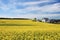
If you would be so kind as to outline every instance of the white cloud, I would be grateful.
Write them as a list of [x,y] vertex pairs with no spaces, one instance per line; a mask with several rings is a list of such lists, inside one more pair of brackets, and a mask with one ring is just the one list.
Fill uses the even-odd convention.
[[44,6],[39,9],[42,11],[44,11],[47,12],[45,11],[49,12],[53,12],[60,11],[60,3],[56,3],[56,4]]
[[60,14],[26,14],[24,15],[20,14],[22,15],[16,14],[16,16],[11,16],[7,15],[9,16],[5,15],[1,15],[0,17],[6,17],[11,18],[9,17],[14,18],[36,18],[37,17],[42,18],[47,17],[47,18],[60,16]]
[[25,5],[35,5],[41,3],[46,2],[48,1],[38,1],[34,2],[28,2],[22,3]]
[[60,16],[60,14],[27,14],[20,17],[24,17],[27,18],[25,17],[32,18],[36,18],[37,17],[41,18],[48,17],[46,18],[55,17]]
[[22,10],[26,10],[29,11],[27,10],[31,11],[35,10],[39,10],[43,12],[59,12],[60,10],[60,3],[55,3],[57,4],[48,5],[41,7],[35,6],[31,6],[24,9]]
[[55,0],[41,0],[44,1],[50,1],[48,2],[57,1]]
[[28,2],[24,2],[22,3],[23,2],[18,2],[19,4],[23,3],[22,4],[26,5],[30,5],[42,3],[47,2],[55,2],[55,0],[40,0],[40,1]]
[[17,15],[17,17],[18,17],[22,18],[20,17],[27,18],[37,18],[37,17],[41,18],[48,17],[46,18],[55,17],[60,16],[60,14],[24,14],[26,15],[21,16],[23,15]]
[[29,11],[32,10],[36,10],[45,11],[49,11],[47,12],[52,11],[59,11],[60,9],[60,4],[56,3],[58,4],[48,5],[42,7],[38,7],[37,4],[46,2],[55,1],[53,0],[42,0],[34,2],[22,2],[24,3],[20,2],[17,3],[16,0],[10,0],[10,3],[7,5],[6,5],[1,2],[0,3],[2,6],[0,6],[0,8],[6,11],[6,10],[13,9],[17,10],[16,7],[16,5],[28,5],[28,7],[24,9],[20,9],[22,10],[26,10],[24,11],[29,10]]
[[7,4],[5,4],[0,0],[0,7],[3,11],[7,11],[11,9],[16,9],[16,8],[15,5],[16,7],[16,2],[15,1],[17,0],[9,0],[11,1]]
[[7,5],[3,4],[0,0],[0,8],[5,11],[9,9]]
[[[38,10],[44,12],[60,12],[60,3],[52,4],[53,5],[48,5],[41,7],[35,6],[40,3],[41,3],[55,1],[53,0],[46,0],[34,2],[27,2],[21,3],[17,3],[16,0],[10,0],[10,4],[9,2],[7,5],[2,3],[1,1],[0,4],[1,5],[0,8],[4,10],[5,11],[9,10],[12,11],[11,13],[13,13],[17,15],[15,16],[2,15],[1,17],[21,17],[28,18],[26,17],[30,18],[41,17],[49,17],[60,16],[60,14],[46,14],[40,13],[42,14],[38,13],[34,14],[35,13],[27,13],[30,11]],[[28,5],[28,7],[24,9],[16,9],[16,5]],[[22,15],[22,14],[19,13],[26,13]],[[11,9],[12,10],[10,10],[10,9]]]

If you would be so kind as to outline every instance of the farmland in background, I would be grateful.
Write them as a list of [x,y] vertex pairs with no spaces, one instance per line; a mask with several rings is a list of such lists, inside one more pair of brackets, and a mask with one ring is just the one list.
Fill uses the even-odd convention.
[[39,22],[35,22],[31,20],[9,20],[3,19],[5,20],[1,19],[0,22],[0,40],[60,40],[60,24],[55,24],[47,23]]

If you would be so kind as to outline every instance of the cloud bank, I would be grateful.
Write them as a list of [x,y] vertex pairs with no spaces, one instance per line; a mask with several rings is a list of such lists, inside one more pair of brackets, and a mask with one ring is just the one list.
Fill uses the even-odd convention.
[[44,17],[51,18],[57,18],[55,17],[59,18],[60,16],[60,0],[0,0],[0,17],[18,17],[21,18],[21,17],[25,18],[23,17],[28,18],[32,18],[39,17],[37,18],[41,17],[40,18]]

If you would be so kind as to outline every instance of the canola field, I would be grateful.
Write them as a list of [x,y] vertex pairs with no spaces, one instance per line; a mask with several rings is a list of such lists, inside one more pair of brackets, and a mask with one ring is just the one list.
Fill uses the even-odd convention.
[[39,22],[35,22],[31,20],[0,20],[0,40],[60,40],[60,24],[55,24],[47,23]]

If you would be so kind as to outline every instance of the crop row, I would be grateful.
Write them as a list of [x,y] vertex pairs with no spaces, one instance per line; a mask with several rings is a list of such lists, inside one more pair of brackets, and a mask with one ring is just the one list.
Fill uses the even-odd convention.
[[29,31],[25,32],[4,32],[0,31],[0,40],[60,40],[60,32],[43,32],[37,31],[33,32]]

